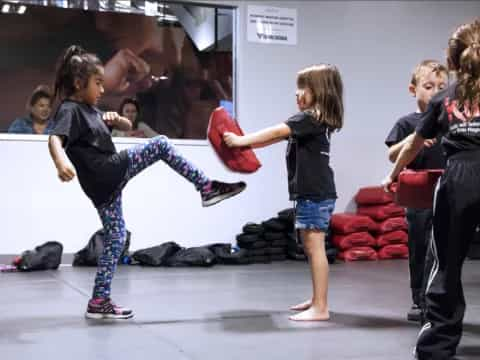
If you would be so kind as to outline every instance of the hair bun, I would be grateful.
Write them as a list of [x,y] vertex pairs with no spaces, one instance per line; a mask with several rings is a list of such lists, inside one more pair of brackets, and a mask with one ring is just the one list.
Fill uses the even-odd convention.
[[81,54],[82,56],[85,52],[83,48],[81,46],[77,45],[72,45],[65,51],[64,62],[67,62],[71,60],[72,59],[77,58],[74,60],[79,60],[81,63]]

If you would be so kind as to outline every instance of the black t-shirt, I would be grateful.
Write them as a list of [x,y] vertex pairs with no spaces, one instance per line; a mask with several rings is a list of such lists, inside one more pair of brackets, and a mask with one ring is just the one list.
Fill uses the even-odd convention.
[[[406,167],[413,170],[428,169],[443,169],[446,164],[446,159],[440,142],[442,137],[438,136],[436,145],[435,143],[431,148],[424,147],[415,159]],[[411,113],[399,119],[391,130],[384,143],[389,147],[390,147],[400,142],[413,133],[420,122],[423,113]]]
[[121,189],[125,181],[128,164],[128,156],[124,150],[118,154],[112,141],[110,130],[102,119],[102,114],[98,109],[83,103],[66,100],[59,107],[54,117],[54,127],[51,134],[63,137],[63,145],[70,160],[76,169],[81,187],[97,208],[98,207],[107,204]]
[[461,151],[471,151],[480,150],[480,114],[474,114],[474,117],[470,119],[465,113],[469,115],[470,109],[459,109],[456,98],[456,84],[453,84],[437,94],[432,98],[426,111],[423,115],[419,124],[415,131],[425,138],[429,138],[439,135],[443,135],[442,142],[447,157]]
[[320,201],[337,197],[334,181],[334,175],[332,170],[329,165],[330,143],[330,138],[332,130],[324,124],[318,122],[311,115],[301,112],[296,114],[286,121],[286,125],[291,129],[291,134],[288,140],[287,152],[286,154],[288,177],[289,192],[291,200],[302,199],[307,199]]

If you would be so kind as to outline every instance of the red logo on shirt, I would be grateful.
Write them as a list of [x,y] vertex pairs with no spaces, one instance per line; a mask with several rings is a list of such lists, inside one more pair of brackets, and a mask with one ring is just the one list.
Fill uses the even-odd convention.
[[456,100],[450,101],[450,97],[446,97],[444,101],[444,105],[446,109],[448,116],[448,121],[451,122],[454,120],[454,117],[459,120],[463,122],[469,122],[475,117],[480,117],[480,104],[477,103],[471,106],[469,101],[465,101],[462,112],[458,107],[458,101]]

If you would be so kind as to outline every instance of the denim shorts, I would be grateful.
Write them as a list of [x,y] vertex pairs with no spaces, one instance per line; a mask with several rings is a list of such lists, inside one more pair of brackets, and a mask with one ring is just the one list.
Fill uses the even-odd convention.
[[296,203],[295,210],[296,214],[295,217],[295,228],[298,229],[314,230],[327,231],[329,226],[330,220],[335,207],[336,199],[330,199],[319,201],[304,199],[300,199]]

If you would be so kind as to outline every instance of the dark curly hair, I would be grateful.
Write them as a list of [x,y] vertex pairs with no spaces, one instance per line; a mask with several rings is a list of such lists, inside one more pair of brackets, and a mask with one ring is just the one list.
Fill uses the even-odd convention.
[[95,55],[87,52],[81,47],[77,45],[72,45],[66,49],[58,61],[57,65],[54,92],[54,98],[60,97],[61,98],[68,97],[74,94],[77,89],[75,87],[75,80],[79,79],[83,87],[86,87],[90,76],[98,73],[98,67],[103,65],[99,58]]
[[473,23],[464,24],[458,27],[449,40],[447,54],[448,65],[451,70],[457,73],[458,82],[456,91],[460,105],[462,106],[466,103],[472,104],[480,101],[480,20],[476,19]]

